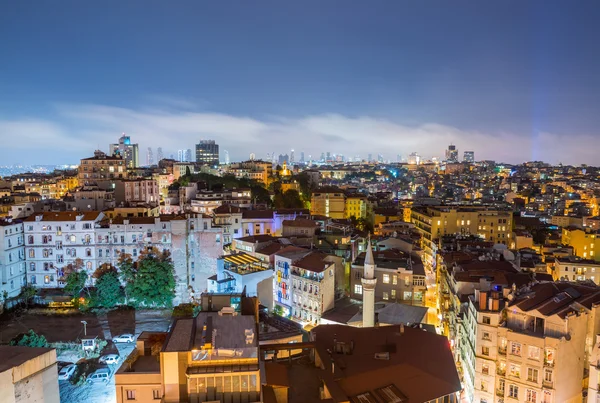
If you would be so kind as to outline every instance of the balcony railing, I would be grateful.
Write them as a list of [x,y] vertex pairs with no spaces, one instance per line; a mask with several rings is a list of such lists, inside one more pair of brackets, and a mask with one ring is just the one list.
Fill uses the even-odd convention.
[[505,347],[498,347],[498,353],[502,355],[506,355],[507,351],[507,348]]
[[505,376],[506,372],[506,369],[497,368],[497,374],[503,376]]
[[546,388],[553,388],[553,382],[551,381],[543,380],[542,382],[542,386]]
[[504,397],[505,395],[505,391],[500,389],[496,389],[496,395],[500,397]]

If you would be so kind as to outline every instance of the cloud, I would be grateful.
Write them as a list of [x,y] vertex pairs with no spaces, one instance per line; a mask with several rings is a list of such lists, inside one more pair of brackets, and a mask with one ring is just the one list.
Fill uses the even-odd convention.
[[534,136],[492,131],[488,133],[469,131],[429,121],[419,125],[404,125],[391,119],[335,114],[312,115],[299,118],[274,117],[262,118],[189,110],[194,105],[167,101],[166,96],[162,105],[149,108],[129,108],[92,104],[56,104],[56,116],[51,120],[25,119],[0,122],[0,160],[14,163],[71,163],[90,155],[99,146],[104,150],[124,132],[132,136],[132,140],[140,144],[141,160],[144,162],[146,147],[162,147],[166,155],[183,148],[192,148],[201,139],[215,139],[222,149],[228,150],[232,160],[246,159],[251,152],[263,158],[269,153],[287,153],[294,148],[298,159],[300,151],[317,158],[323,152],[342,154],[348,157],[382,154],[386,159],[395,160],[398,154],[405,156],[414,151],[426,157],[442,156],[448,144],[456,144],[460,151],[470,150],[475,151],[476,158],[516,163],[534,159],[575,164],[600,162],[592,146],[580,148],[580,144],[594,144],[592,135],[579,135],[576,142],[563,135],[537,132]]

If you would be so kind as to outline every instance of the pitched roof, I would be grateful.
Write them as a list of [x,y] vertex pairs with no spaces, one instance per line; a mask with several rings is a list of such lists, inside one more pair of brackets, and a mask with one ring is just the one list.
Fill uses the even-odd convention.
[[292,227],[318,227],[319,225],[316,221],[308,219],[302,218],[297,218],[294,220],[284,220],[282,224],[283,226]]
[[293,263],[293,266],[308,270],[312,272],[319,273],[324,271],[334,263],[324,261],[328,256],[327,254],[320,252],[312,252]]
[[218,207],[214,209],[213,208],[213,213],[216,214],[238,214],[242,212],[242,211],[239,207],[229,204],[223,204]]
[[95,221],[102,213],[98,211],[74,212],[72,211],[68,212],[51,212],[35,213],[28,217],[23,221],[28,222],[34,222],[39,221],[35,218],[42,216],[41,222],[62,221],[77,221],[77,217],[82,216],[82,218],[78,221]]
[[273,219],[273,214],[274,214],[273,210],[246,210],[242,212],[242,218],[247,219]]

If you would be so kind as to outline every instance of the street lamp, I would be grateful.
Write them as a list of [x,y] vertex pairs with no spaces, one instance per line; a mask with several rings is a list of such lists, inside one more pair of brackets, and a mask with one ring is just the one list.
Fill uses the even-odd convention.
[[86,324],[87,326],[87,321],[83,320],[80,322],[83,324],[84,328],[84,336],[87,336],[87,331]]

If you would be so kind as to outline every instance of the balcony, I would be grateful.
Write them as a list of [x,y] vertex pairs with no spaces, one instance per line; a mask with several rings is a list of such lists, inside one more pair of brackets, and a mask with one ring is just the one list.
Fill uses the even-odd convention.
[[505,395],[505,391],[500,389],[496,389],[496,395],[500,397],[504,397]]
[[553,361],[549,361],[546,359],[544,359],[544,366],[547,367],[553,368],[554,367],[554,363]]
[[497,368],[497,371],[496,371],[498,375],[505,376],[506,374],[506,369]]
[[507,348],[505,347],[498,347],[498,353],[501,355],[506,355],[507,353]]

